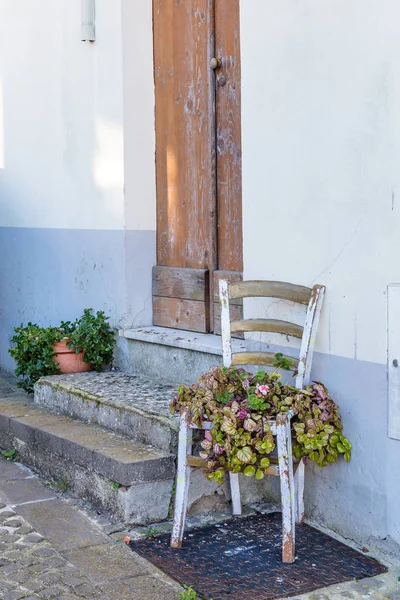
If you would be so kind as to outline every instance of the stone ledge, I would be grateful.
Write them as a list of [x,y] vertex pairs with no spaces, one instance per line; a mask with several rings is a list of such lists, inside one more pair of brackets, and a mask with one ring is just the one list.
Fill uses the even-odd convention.
[[131,440],[102,429],[73,421],[65,417],[46,414],[27,406],[13,406],[9,403],[0,402],[0,414],[3,418],[0,423],[0,432],[4,438],[15,438],[31,446],[40,446],[45,450],[83,467],[124,486],[129,486],[138,482],[173,479],[175,470],[175,458],[151,447],[135,443]]
[[[190,350],[197,352],[222,356],[222,344],[221,337],[213,334],[196,333],[188,331],[153,326],[131,329],[119,330],[120,337],[132,340]],[[238,352],[246,350],[245,344],[240,340],[232,339],[232,348],[233,352]]]
[[179,427],[179,419],[170,415],[169,402],[176,393],[176,387],[168,385],[162,382],[137,375],[112,371],[107,373],[89,373],[46,377],[39,380],[35,387],[35,405],[57,413],[62,414],[87,423],[93,423],[127,437],[139,443],[152,446],[167,452],[174,452],[177,445],[177,435]]

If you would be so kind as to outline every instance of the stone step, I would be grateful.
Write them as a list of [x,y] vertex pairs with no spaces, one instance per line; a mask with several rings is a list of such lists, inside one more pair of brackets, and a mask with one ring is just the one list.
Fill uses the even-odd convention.
[[7,397],[0,400],[0,448],[4,450],[15,449],[22,462],[31,467],[40,474],[58,484],[59,489],[68,490],[72,495],[90,502],[101,512],[108,513],[113,519],[129,524],[145,524],[167,519],[175,473],[175,457],[169,453],[148,445],[142,444],[98,426],[84,424],[70,418],[45,412],[23,398]]
[[179,423],[177,417],[170,414],[169,403],[178,390],[176,386],[165,384],[162,379],[155,380],[144,376],[111,371],[102,373],[86,373],[45,377],[39,380],[35,387],[34,403],[39,407],[89,423],[96,424],[128,437],[136,442],[152,446],[171,453],[176,452]]

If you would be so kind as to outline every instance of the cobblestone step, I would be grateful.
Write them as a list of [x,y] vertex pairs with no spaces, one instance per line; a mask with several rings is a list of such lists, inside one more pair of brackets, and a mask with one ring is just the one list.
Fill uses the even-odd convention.
[[89,373],[44,377],[36,384],[34,400],[36,405],[56,413],[69,416],[87,423],[94,423],[128,437],[139,443],[148,444],[167,452],[176,453],[178,430],[178,418],[170,416],[169,403],[176,393],[176,387],[143,376],[117,372],[107,372],[105,373]]
[[99,427],[82,423],[67,417],[45,412],[23,398],[7,397],[0,400],[0,448],[4,450],[15,449],[23,463],[34,468],[37,472],[53,481],[61,489],[91,503],[101,511],[106,512],[119,522],[143,524],[164,520],[168,514],[175,471],[175,457],[169,453],[154,447],[136,442],[129,438]]

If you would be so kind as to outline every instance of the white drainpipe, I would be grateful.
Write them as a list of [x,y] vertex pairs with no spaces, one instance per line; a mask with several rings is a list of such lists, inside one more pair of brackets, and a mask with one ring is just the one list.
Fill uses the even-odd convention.
[[95,0],[81,0],[81,41],[95,41]]

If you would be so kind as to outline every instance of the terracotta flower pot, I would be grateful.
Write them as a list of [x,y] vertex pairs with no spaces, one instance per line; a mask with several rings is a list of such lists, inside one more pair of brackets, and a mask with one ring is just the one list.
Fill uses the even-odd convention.
[[92,366],[83,361],[83,352],[77,354],[74,349],[70,349],[67,345],[67,340],[66,339],[55,343],[53,346],[57,356],[53,359],[59,364],[60,369],[63,374],[69,374],[74,373],[87,372],[92,370]]

